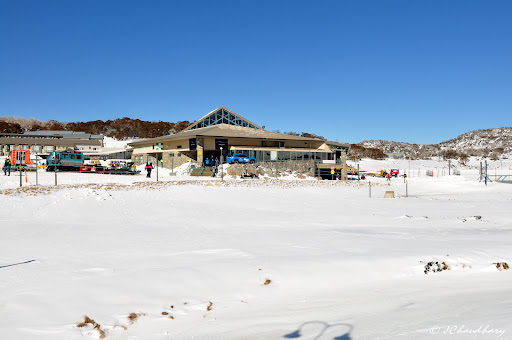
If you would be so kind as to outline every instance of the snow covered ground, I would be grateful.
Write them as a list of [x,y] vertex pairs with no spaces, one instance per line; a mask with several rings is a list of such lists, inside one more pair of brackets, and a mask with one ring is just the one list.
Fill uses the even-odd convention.
[[126,148],[127,144],[133,142],[134,140],[135,139],[118,140],[111,137],[107,137],[105,136],[103,140],[103,146],[106,148]]
[[[421,177],[408,177],[407,192],[403,179],[392,179],[390,186],[385,179],[372,178],[370,199],[368,181],[345,183],[334,181],[263,179],[247,180],[192,179],[184,175],[170,176],[168,170],[159,172],[160,182],[142,175],[128,176],[69,173],[58,173],[59,186],[54,187],[54,173],[39,172],[39,186],[35,187],[35,174],[30,172],[20,191],[17,173],[0,177],[1,208],[0,269],[0,339],[98,339],[104,334],[105,339],[338,339],[512,339],[512,270],[503,268],[512,264],[512,184],[480,183],[475,166],[461,169],[462,176],[425,177],[424,170],[443,166],[440,161],[414,161],[412,168],[422,169]],[[366,168],[408,168],[408,161],[366,161],[359,165]],[[384,199],[384,193],[393,189],[396,199]],[[82,324],[86,315],[95,322]],[[510,173],[508,163],[504,163],[502,171]]]

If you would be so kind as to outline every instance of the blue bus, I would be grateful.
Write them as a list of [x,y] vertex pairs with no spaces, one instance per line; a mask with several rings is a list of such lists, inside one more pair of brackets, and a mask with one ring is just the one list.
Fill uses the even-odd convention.
[[79,152],[69,151],[64,152],[51,152],[46,161],[46,171],[55,171],[55,169],[62,171],[78,171],[83,164],[84,160],[83,154]]

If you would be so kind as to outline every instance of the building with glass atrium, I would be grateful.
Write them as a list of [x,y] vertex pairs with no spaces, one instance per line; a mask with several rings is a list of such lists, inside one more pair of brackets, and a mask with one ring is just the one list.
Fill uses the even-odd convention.
[[270,132],[239,115],[224,107],[221,107],[209,113],[180,132],[175,134],[133,142],[129,144],[133,149],[132,159],[138,164],[151,162],[158,158],[166,168],[176,167],[186,162],[196,162],[202,165],[206,158],[220,158],[221,154],[226,157],[235,153],[240,153],[256,158],[258,162],[281,161],[313,161],[317,163],[334,163],[340,156],[342,152],[348,153],[349,145],[341,143],[325,141],[317,138],[310,138]]

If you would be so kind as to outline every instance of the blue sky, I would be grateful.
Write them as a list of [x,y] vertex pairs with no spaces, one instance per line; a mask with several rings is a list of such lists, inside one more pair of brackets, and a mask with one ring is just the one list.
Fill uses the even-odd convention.
[[0,115],[31,117],[42,120],[81,121],[127,117],[156,121],[194,120],[222,105],[270,130],[312,132],[333,140],[355,143],[367,139],[381,139],[418,143],[437,143],[475,129],[512,126],[512,1],[409,1],[136,1],[132,0],[48,1],[0,1]]

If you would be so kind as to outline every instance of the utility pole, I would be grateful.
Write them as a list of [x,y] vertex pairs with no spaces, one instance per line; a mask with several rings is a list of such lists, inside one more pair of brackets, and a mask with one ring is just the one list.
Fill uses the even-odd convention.
[[35,166],[36,166],[35,172],[36,170],[36,185],[38,185],[38,155],[36,150]]
[[449,175],[451,175],[451,161],[449,158],[448,162],[449,168]]
[[158,154],[156,154],[156,180],[158,183],[159,177],[158,179],[158,174],[159,160]]
[[224,157],[222,152],[222,148],[221,151],[220,161],[221,171],[221,180],[223,180],[223,167]]
[[347,180],[347,176],[346,161],[346,152],[342,152],[340,157],[342,165],[342,180]]
[[[223,147],[221,145],[220,149],[220,166],[222,170],[223,151]],[[221,171],[221,180],[223,180],[223,174]],[[219,165],[216,165],[216,168],[217,170]],[[218,173],[215,175],[218,176]]]
[[487,187],[487,182],[488,178],[486,177],[488,177],[487,172],[488,167],[487,166],[487,160],[485,160],[485,184]]
[[55,181],[55,186],[59,185],[58,184],[57,179],[57,162],[56,164],[57,158],[56,160],[57,155],[56,152],[53,153],[54,157],[53,156],[54,165]]

